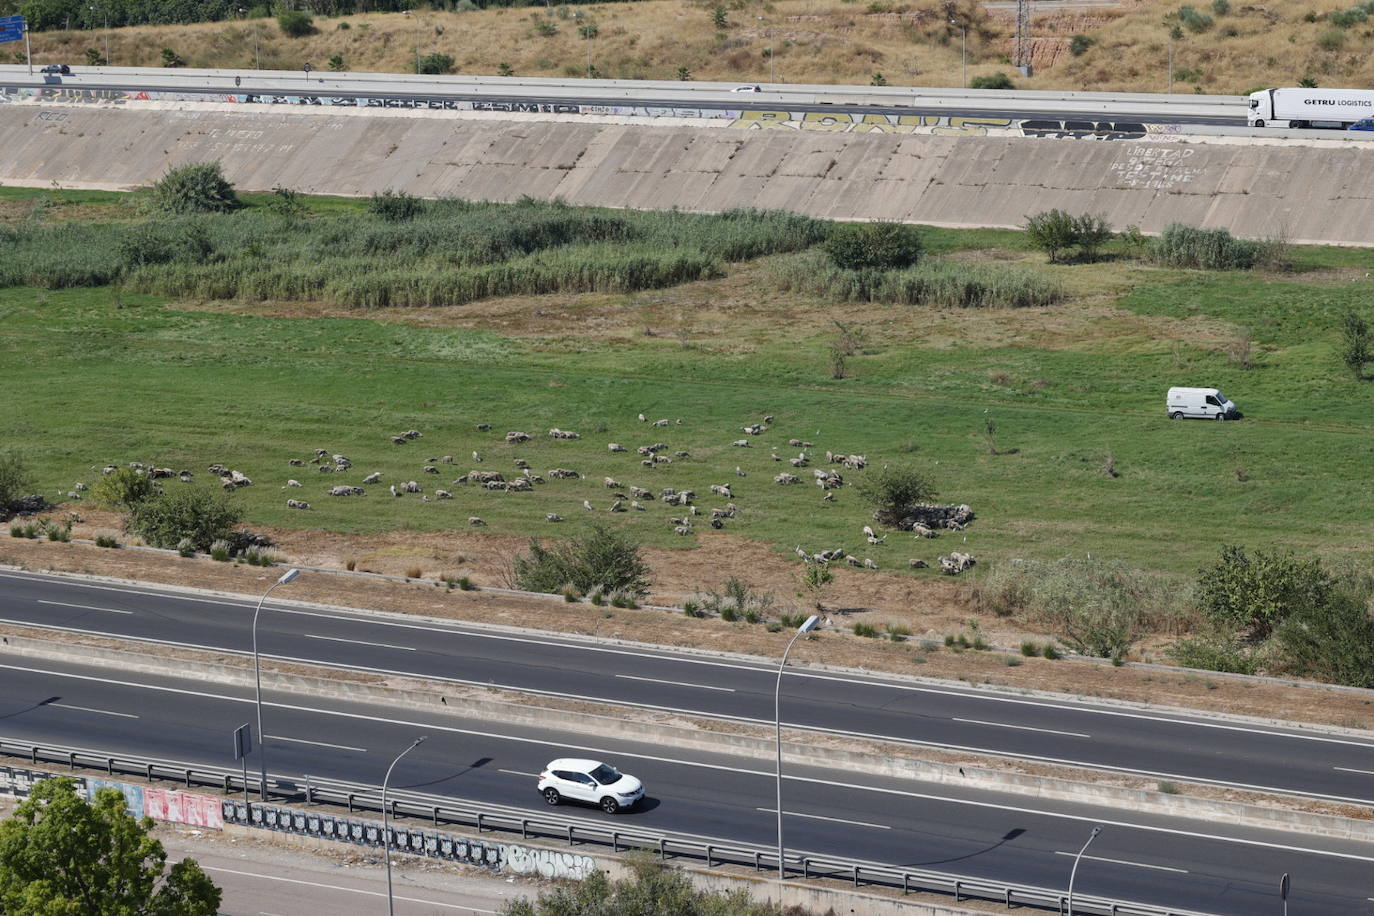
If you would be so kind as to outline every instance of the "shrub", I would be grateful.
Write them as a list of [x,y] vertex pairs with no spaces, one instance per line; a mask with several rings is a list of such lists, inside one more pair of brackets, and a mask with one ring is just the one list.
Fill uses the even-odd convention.
[[1046,643],[1043,649],[1043,658],[1050,660],[1055,660],[1061,657],[1061,653],[1056,645],[1052,643]]
[[[339,54],[334,54],[329,57],[327,65],[329,70],[333,72],[344,72],[347,68],[343,56]],[[348,23],[342,23],[341,26],[346,26]]]
[[725,605],[720,608],[719,614],[722,620],[728,622],[734,622],[738,620],[740,616],[740,612],[732,605]]
[[413,567],[406,568],[405,577],[409,579],[417,579],[422,578],[423,570],[419,567]]
[[1181,639],[1169,646],[1165,652],[1178,664],[1188,668],[1242,674],[1254,674],[1260,669],[1260,657],[1251,646],[1238,640],[1230,633],[1214,632]]
[[106,65],[107,62],[98,49],[93,47],[87,47],[84,52],[85,64],[90,67],[97,67]]
[[208,552],[212,559],[219,562],[225,562],[229,561],[231,554],[229,542],[223,539],[217,539],[211,544]]
[[1079,247],[1082,257],[1089,261],[1096,261],[1101,249],[1114,235],[1110,225],[1102,215],[1083,214],[1074,219],[1073,226],[1074,243]]
[[682,602],[681,608],[685,616],[690,617],[697,617],[704,616],[698,603],[694,600],[689,599]]
[[676,79],[680,81],[692,81],[692,75],[689,68],[685,66],[682,66],[678,68]]
[[1014,90],[1015,86],[1011,79],[1005,74],[999,72],[989,76],[974,76],[969,83],[970,89],[1005,90]]
[[930,480],[922,473],[914,468],[897,465],[886,465],[875,471],[870,471],[857,485],[858,494],[873,508],[875,519],[885,525],[894,526],[911,513],[915,506],[928,501],[936,496],[936,492]]
[[1354,687],[1367,688],[1374,687],[1374,625],[1367,600],[1357,595],[1338,593],[1322,606],[1307,605],[1299,608],[1278,627],[1275,637],[1282,657],[1281,667],[1286,673]]
[[1261,246],[1256,242],[1237,239],[1224,229],[1205,229],[1174,223],[1168,225],[1160,236],[1154,239],[1149,248],[1151,260],[1168,267],[1216,270],[1248,269],[1256,263],[1261,253]]
[[1030,657],[1037,657],[1042,653],[1039,645],[1032,641],[1021,641],[1020,647],[1020,651],[1023,656]]
[[1178,22],[1185,28],[1197,35],[1210,29],[1213,24],[1212,16],[1200,12],[1190,5],[1185,5],[1180,7],[1177,13]]
[[154,186],[152,197],[154,205],[160,212],[178,215],[214,212],[227,212],[236,208],[240,205],[232,187],[224,177],[220,162],[206,162],[187,165],[170,169]]
[[887,627],[887,635],[890,640],[894,642],[901,642],[910,637],[911,633],[910,628],[902,625],[889,624]]
[[1054,209],[1033,215],[1028,218],[1025,229],[1029,242],[1036,248],[1046,253],[1051,262],[1057,261],[1061,253],[1078,243],[1075,219],[1063,210]]
[[242,519],[241,509],[226,492],[200,486],[185,486],[145,500],[133,506],[127,528],[154,547],[173,548],[182,540],[190,541],[193,550],[205,551],[216,540],[229,538],[235,525]]
[[43,523],[42,529],[45,536],[48,540],[58,542],[69,542],[71,533],[72,523],[70,520],[61,525],[49,520]]
[[279,561],[278,555],[269,549],[255,545],[245,549],[240,556],[243,562],[251,566],[270,567]]
[[1368,323],[1360,315],[1352,310],[1345,313],[1341,319],[1338,355],[1341,361],[1357,380],[1363,380],[1365,364],[1370,361],[1373,341]]
[[809,252],[770,264],[770,271],[781,288],[826,296],[841,301],[869,301],[956,308],[973,307],[1033,307],[1051,304],[1063,298],[1062,289],[1056,284],[1028,272],[1010,268],[951,262],[931,259],[902,270],[848,270],[837,267],[823,252]]
[[908,267],[917,262],[923,250],[921,235],[917,227],[895,222],[868,222],[864,223],[840,223],[833,228],[825,243],[825,250],[836,267],[848,270],[890,270]]
[[519,588],[531,591],[553,593],[567,585],[596,598],[593,592],[618,590],[638,598],[648,591],[650,569],[640,554],[639,546],[625,534],[600,523],[592,523],[580,534],[545,549],[537,540],[531,540],[529,554],[514,557],[515,580]]
[[129,511],[137,505],[158,494],[157,484],[147,475],[134,468],[122,467],[98,479],[91,487],[91,498],[97,504]]
[[879,87],[888,85],[888,81],[882,73],[874,73],[871,78],[870,85]]
[[1346,10],[1331,12],[1327,17],[1327,22],[1338,29],[1347,29],[1368,20],[1368,15],[1362,6],[1357,6]]
[[372,195],[369,199],[367,209],[368,213],[389,222],[400,222],[414,219],[422,214],[425,208],[424,201],[402,191],[393,191],[389,189]]
[[161,51],[161,60],[163,68],[175,68],[185,66],[185,62],[172,48],[164,47]]
[[278,26],[283,34],[292,38],[301,38],[315,33],[312,15],[302,10],[284,10],[278,14],[277,19]]
[[122,547],[120,543],[114,535],[101,534],[96,536],[95,543],[97,547],[115,549]]
[[871,624],[856,621],[853,625],[853,631],[856,636],[871,638],[879,638],[881,634],[877,627]]
[[1199,608],[1214,624],[1231,632],[1245,629],[1254,639],[1263,639],[1288,617],[1298,612],[1321,608],[1331,600],[1334,582],[1318,558],[1300,559],[1292,552],[1247,551],[1237,546],[1227,545],[1222,547],[1218,561],[1199,570],[1197,582],[1197,600]]
[[478,586],[471,581],[470,577],[466,576],[460,576],[457,580],[457,585],[460,590],[465,591],[469,591],[478,590]]
[[180,556],[188,558],[194,556],[196,552],[194,544],[190,538],[181,538],[177,543],[175,549]]
[[1090,36],[1083,34],[1076,34],[1070,39],[1069,50],[1072,56],[1078,57],[1085,53],[1094,44],[1094,40]]
[[439,53],[433,53],[419,58],[416,62],[415,67],[418,74],[440,75],[452,72],[454,65],[454,60],[450,55]]
[[1317,36],[1316,43],[1318,48],[1327,52],[1334,52],[1338,51],[1343,47],[1345,40],[1345,32],[1339,28],[1330,28],[1323,31]]
[[1224,16],[1229,14],[1231,10],[1231,5],[1229,0],[1212,0],[1211,7],[1212,13],[1218,17]]
[[7,515],[11,508],[17,504],[34,489],[35,480],[25,461],[13,450],[2,450],[0,454],[0,515]]

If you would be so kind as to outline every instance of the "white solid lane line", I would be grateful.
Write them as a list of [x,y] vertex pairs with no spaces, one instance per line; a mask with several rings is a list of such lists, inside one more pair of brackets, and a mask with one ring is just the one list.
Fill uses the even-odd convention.
[[[1128,866],[1186,874],[1190,873],[1185,869],[1142,863],[1111,858],[1088,855],[1083,855],[1084,859]],[[1055,851],[1056,855],[1074,857],[1079,854],[1071,851]]]
[[[785,811],[784,814],[789,817],[799,817],[847,824],[879,829],[890,830],[891,826],[887,825],[803,813],[792,811]],[[776,808],[759,807],[757,811],[776,814]]]
[[379,648],[387,648],[408,651],[417,651],[414,647],[403,646],[373,642],[371,641],[350,639],[312,634],[302,634],[305,638],[309,638],[330,641],[355,644]]
[[53,702],[44,705],[55,707],[121,717],[137,719],[140,718],[138,715],[86,707],[61,703]]
[[[203,870],[260,879],[376,897],[385,897],[386,893],[289,878],[266,874],[242,871],[219,867],[202,866]],[[438,901],[395,895],[393,899],[458,910],[464,910],[475,913],[496,914],[495,910],[480,909],[458,904],[444,903]]]
[[1084,738],[1091,738],[1090,734],[1058,730],[1025,726],[996,722],[956,717],[952,717],[951,721],[980,725],[1014,729],[1051,734]]
[[351,751],[366,752],[366,748],[341,745],[302,739],[268,735],[267,738],[273,740],[291,742]]
[[119,614],[132,615],[132,611],[64,602],[40,599],[36,602],[40,604],[66,607],[115,613]]
[[1365,775],[1374,775],[1374,770],[1370,770],[1353,768],[1341,767],[1337,766],[1332,769],[1339,771]]
[[525,777],[538,779],[539,774],[498,768],[498,772]]
[[615,678],[639,681],[643,681],[675,686],[726,692],[736,692],[734,688],[730,688],[678,681],[646,677],[617,674]]

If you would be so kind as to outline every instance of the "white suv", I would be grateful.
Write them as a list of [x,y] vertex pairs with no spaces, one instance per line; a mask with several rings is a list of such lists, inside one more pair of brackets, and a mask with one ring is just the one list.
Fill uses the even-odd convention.
[[609,814],[614,814],[622,808],[632,807],[642,800],[644,794],[643,785],[637,778],[623,774],[608,764],[588,759],[560,758],[548,763],[539,777],[538,788],[549,805],[557,805],[564,799],[596,805]]

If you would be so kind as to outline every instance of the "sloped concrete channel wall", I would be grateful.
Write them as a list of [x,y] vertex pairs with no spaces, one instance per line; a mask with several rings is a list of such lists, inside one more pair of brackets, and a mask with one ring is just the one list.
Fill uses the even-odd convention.
[[1051,208],[1104,214],[1116,229],[1132,224],[1153,233],[1174,220],[1254,236],[1282,235],[1295,242],[1374,246],[1374,146],[1335,148],[1243,142],[1194,142],[1176,135],[1154,135],[1143,141],[976,136],[785,129],[730,129],[727,123],[676,121],[671,125],[467,113],[257,108],[236,105],[157,102],[117,107],[0,103],[0,183],[129,188],[151,184],[171,165],[217,159],[240,190],[267,190],[280,185],[304,192],[359,196],[392,188],[418,195],[508,201],[524,196],[614,207],[716,211],[737,207],[780,208],[837,219],[890,219],[957,227],[1021,225],[1027,215]]

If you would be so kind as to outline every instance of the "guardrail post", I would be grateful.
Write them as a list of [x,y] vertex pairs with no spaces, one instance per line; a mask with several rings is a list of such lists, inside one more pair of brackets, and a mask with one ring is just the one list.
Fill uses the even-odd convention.
[[855,888],[859,887],[859,878],[860,866],[856,864],[853,867],[853,882]]
[[347,807],[349,814],[353,813],[354,809],[354,793],[347,793]]
[[567,842],[569,846],[572,846],[574,841],[573,838],[574,827],[570,824],[566,827],[567,831]]
[[802,876],[804,880],[809,878],[809,857],[802,856],[800,861],[802,866]]
[[69,762],[69,768],[74,770],[76,766],[76,752],[69,752],[68,756]]
[[188,769],[185,772],[185,777],[186,785],[188,789],[192,787],[192,770]]
[[528,819],[520,819],[521,827],[522,839],[528,839]]
[[756,851],[754,854],[754,861],[756,873],[757,872],[761,871],[761,858],[762,856],[760,852]]
[[957,903],[961,901],[960,881],[956,879],[953,884],[954,898],[955,902]]
[[[114,762],[113,758],[106,758],[107,768],[108,775],[114,775]],[[35,751],[35,763],[37,762],[36,757],[36,748]],[[149,773],[151,773],[151,765],[149,765]],[[151,781],[151,776],[148,777]]]
[[[909,873],[903,871],[902,889],[904,897],[909,893]],[[1010,902],[1008,899],[1008,907]]]
[[432,821],[434,826],[437,827],[439,824],[439,816],[440,810],[439,806],[432,806]]
[[223,795],[229,795],[231,791],[231,777],[229,774],[225,774],[223,778]]
[[611,836],[613,844],[613,853],[618,853],[618,832],[612,831]]
[[[659,847],[659,852],[661,861],[666,861],[666,838],[660,837],[658,845]],[[756,854],[756,867],[757,865],[757,852]]]
[[708,869],[712,867],[713,855],[713,849],[712,845],[708,844],[705,847],[707,865]]

